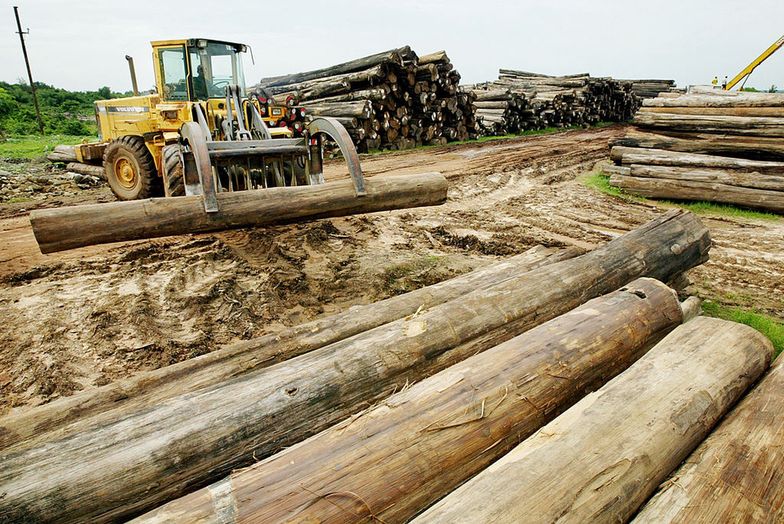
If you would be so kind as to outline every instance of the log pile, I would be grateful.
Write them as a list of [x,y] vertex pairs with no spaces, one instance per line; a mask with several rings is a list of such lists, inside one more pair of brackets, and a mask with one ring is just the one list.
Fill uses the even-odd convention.
[[[414,521],[418,523],[520,522],[520,515],[535,516],[535,522],[627,522],[670,472],[705,438],[712,428],[743,394],[767,369],[773,354],[772,344],[761,334],[748,326],[716,319],[700,317],[680,326],[626,371],[597,391],[589,395]],[[705,471],[725,485],[728,492],[736,488],[735,471],[729,471],[727,477],[719,477],[712,461],[705,464]],[[749,522],[725,512],[726,519],[712,519],[694,509],[694,519],[683,522]],[[670,491],[679,505],[691,504],[677,480]],[[666,522],[667,510],[662,512],[647,522]],[[706,507],[716,501],[705,500]]]
[[631,84],[633,93],[638,97],[642,99],[653,98],[657,97],[661,93],[673,93],[682,92],[676,86],[674,80],[658,79],[624,79],[619,82],[627,82]]
[[781,444],[784,437],[784,419],[781,415],[781,407],[784,403],[784,358],[779,357],[767,375],[755,389],[749,393],[718,427],[689,457],[667,482],[663,483],[658,492],[642,509],[634,520],[634,524],[653,523],[738,522],[784,522],[784,449]]
[[[493,462],[559,412],[633,363],[645,352],[651,340],[657,340],[680,323],[681,315],[676,293],[654,279],[639,279],[620,290],[593,300],[568,313],[418,383],[364,413],[207,488],[170,503],[140,518],[139,522],[219,522],[222,503],[214,494],[223,493],[242,520],[258,522],[318,522],[322,523],[405,522]],[[324,493],[349,494],[328,499]],[[470,522],[489,522],[493,519],[475,519]]]
[[471,94],[458,92],[460,76],[444,51],[419,56],[407,46],[317,70],[263,79],[252,89],[279,104],[285,104],[304,115],[336,117],[348,130],[360,152],[365,152],[371,149],[402,149],[424,144],[438,144],[475,137]]
[[477,119],[481,134],[502,134],[549,127],[583,126],[595,124],[601,121],[624,121],[630,119],[639,106],[639,100],[632,91],[632,83],[606,78],[592,77],[586,73],[558,77],[500,68],[498,81],[463,86],[462,91],[474,94],[478,101],[487,100],[484,104],[475,102]]
[[653,198],[709,201],[784,213],[784,94],[721,92],[716,91],[672,96],[662,96],[644,101],[643,106],[633,119],[636,129],[614,143],[611,155],[617,167],[610,169],[611,183],[631,193]]
[[[4,466],[0,472],[0,512],[10,520],[106,521],[124,519],[185,494],[307,438],[436,373],[509,340],[592,299],[644,275],[666,282],[706,260],[710,242],[707,230],[693,215],[676,209],[588,254],[511,275],[507,266],[498,282],[466,293],[428,308],[417,307],[413,314],[373,327],[371,319],[360,320],[368,329],[314,349],[310,331],[299,331],[298,340],[282,338],[280,346],[243,354],[249,369],[278,352],[303,346],[305,353],[246,373],[232,371],[224,379],[194,390],[190,384],[172,394],[162,392],[142,401],[124,400],[120,390],[114,398],[120,402],[115,410],[102,400],[85,412],[86,420],[78,420],[78,405],[65,418],[61,430],[46,426],[58,416],[38,418],[34,428],[0,451]],[[597,315],[598,303],[569,316],[562,338],[545,328],[533,362],[543,379],[531,383],[531,401],[547,410],[530,412],[537,422],[607,378],[643,349],[646,334],[653,336],[681,319],[671,292],[657,283],[650,288],[629,287],[607,299],[608,315]],[[521,401],[510,391],[508,397],[498,396],[502,383],[485,404],[487,417],[500,401],[515,399],[509,413],[516,413]],[[574,339],[582,331],[596,350],[583,352]],[[188,373],[167,382],[158,386],[173,391]],[[480,455],[492,448],[492,433],[476,450]],[[433,432],[446,431],[434,437],[448,438],[450,425],[443,421]],[[464,395],[473,395],[469,378],[459,386]],[[525,351],[506,349],[512,358],[528,358]],[[523,387],[532,377],[522,374],[513,384]],[[455,415],[467,407],[461,399],[452,409]],[[574,359],[574,369],[565,364],[568,352]],[[574,373],[575,381],[563,380],[564,373]],[[599,327],[616,326],[600,336]],[[546,400],[563,386],[563,394]],[[495,420],[499,428],[507,427],[503,419]],[[411,311],[412,302],[396,312]],[[491,370],[495,359],[486,359]],[[487,374],[492,382],[497,372]]]

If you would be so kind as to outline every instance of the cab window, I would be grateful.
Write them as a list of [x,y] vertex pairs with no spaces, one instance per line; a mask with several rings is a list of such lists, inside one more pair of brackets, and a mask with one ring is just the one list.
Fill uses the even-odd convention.
[[162,95],[165,100],[188,100],[187,75],[185,52],[185,47],[175,47],[159,49],[159,60],[162,71],[163,89]]

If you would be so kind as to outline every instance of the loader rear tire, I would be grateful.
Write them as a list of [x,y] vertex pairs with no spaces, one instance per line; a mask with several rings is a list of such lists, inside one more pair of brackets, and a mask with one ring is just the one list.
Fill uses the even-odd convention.
[[153,158],[146,146],[143,138],[138,136],[125,136],[111,142],[105,149],[103,160],[107,180],[113,192],[119,200],[135,200],[158,196],[162,193],[158,175]]
[[179,151],[180,147],[179,144],[172,144],[164,147],[163,152],[163,168],[168,191],[167,196],[185,196],[184,173],[183,167]]

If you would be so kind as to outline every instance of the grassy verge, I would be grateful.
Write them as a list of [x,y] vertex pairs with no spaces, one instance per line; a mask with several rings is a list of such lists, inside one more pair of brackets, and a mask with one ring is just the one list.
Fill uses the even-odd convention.
[[645,201],[642,198],[627,194],[617,187],[610,185],[609,181],[610,177],[604,174],[601,171],[597,171],[584,176],[579,180],[587,187],[602,193],[629,201]]
[[650,200],[625,193],[619,188],[610,185],[609,181],[610,177],[601,171],[597,171],[585,176],[581,180],[583,184],[590,188],[614,197],[621,198],[628,201],[644,202],[665,207],[678,207],[692,212],[698,215],[717,216],[774,221],[782,220],[780,216],[772,213],[744,209],[729,205],[701,201],[693,202],[675,202],[664,200]]
[[777,355],[784,350],[784,324],[774,318],[764,314],[748,310],[732,307],[724,306],[716,302],[710,301],[703,301],[702,308],[705,315],[745,324],[757,330],[769,338],[773,344]]
[[79,143],[83,140],[94,140],[96,137],[91,137],[64,135],[49,135],[45,136],[23,136],[9,137],[4,141],[0,143],[0,158],[27,159],[33,159],[45,156],[48,153],[53,150],[56,145],[65,144],[70,145]]
[[656,201],[657,204],[661,204],[667,206],[680,207],[698,214],[707,215],[715,215],[739,218],[758,219],[763,220],[776,221],[781,219],[780,215],[758,211],[749,210],[729,205],[701,201],[693,202],[686,202],[678,203],[664,200]]

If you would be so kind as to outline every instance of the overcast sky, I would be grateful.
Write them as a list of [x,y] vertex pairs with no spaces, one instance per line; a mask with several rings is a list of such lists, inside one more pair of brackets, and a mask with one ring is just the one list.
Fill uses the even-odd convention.
[[[422,0],[238,1],[200,0],[176,1],[20,0],[12,4],[4,1],[0,17],[0,80],[12,82],[26,77],[12,7],[19,4],[23,29],[30,28],[27,42],[35,80],[73,90],[93,90],[106,84],[118,92],[131,89],[124,55],[134,55],[140,89],[154,85],[149,40],[170,38],[203,37],[243,42],[253,46],[255,65],[245,58],[246,78],[250,85],[262,77],[309,70],[407,44],[420,54],[445,49],[466,83],[496,79],[499,67],[553,74],[585,73],[620,78],[674,78],[680,85],[709,83],[713,75],[734,75],[784,33],[784,0],[682,0],[678,1],[564,0]],[[767,89],[772,83],[784,89],[784,48],[756,71],[748,85]]]

